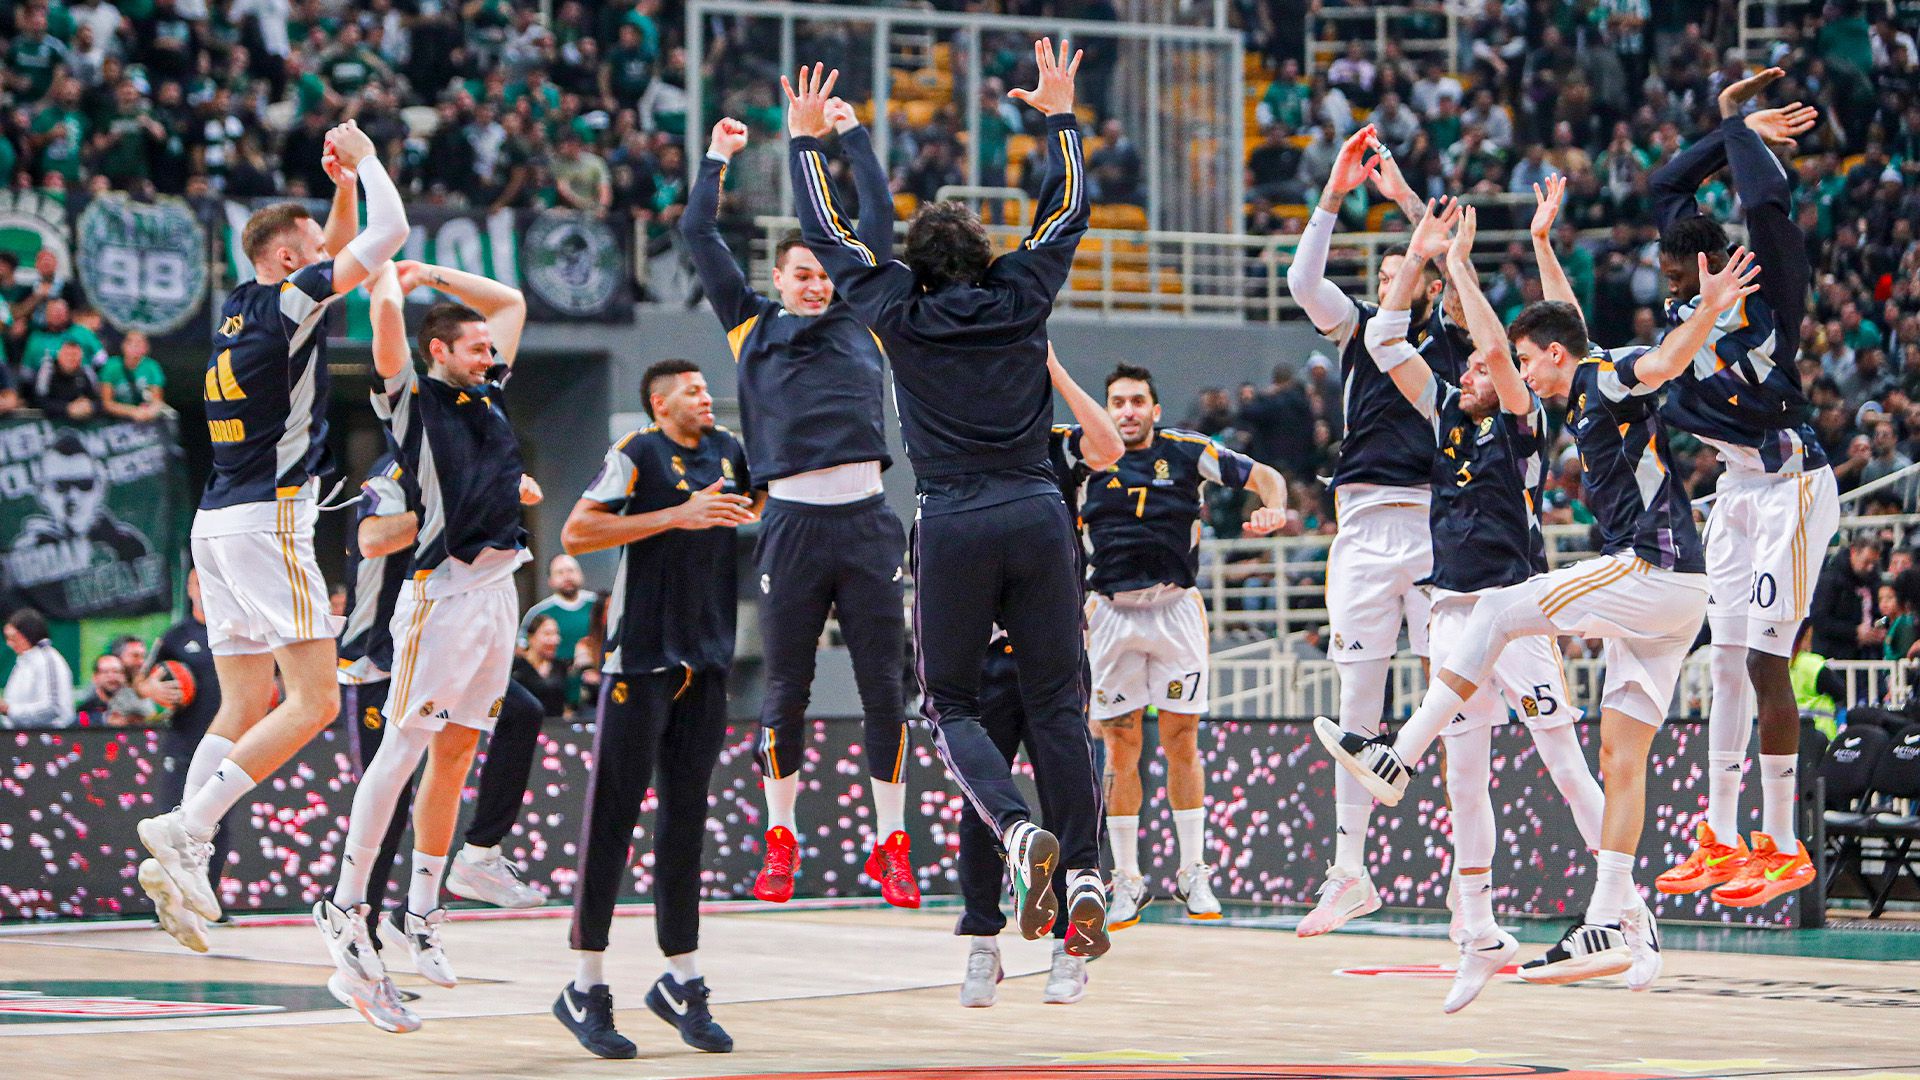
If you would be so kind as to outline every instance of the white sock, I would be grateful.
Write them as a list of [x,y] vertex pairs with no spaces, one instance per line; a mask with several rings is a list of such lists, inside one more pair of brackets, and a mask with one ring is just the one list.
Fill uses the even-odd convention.
[[425,915],[441,905],[439,901],[441,884],[448,861],[447,855],[430,855],[416,849],[412,854],[412,870],[408,892],[407,909],[416,915]]
[[339,878],[333,896],[333,904],[344,910],[351,910],[358,905],[366,902],[369,878],[379,855],[379,848],[375,846],[361,846],[348,843],[345,848],[340,868]]
[[784,827],[797,834],[795,811],[798,786],[798,772],[783,778],[765,778],[763,782],[768,813],[768,830],[778,827]]
[[1361,802],[1337,801],[1336,808],[1337,831],[1335,845],[1334,864],[1358,874],[1365,874],[1365,848],[1371,813],[1373,808],[1371,798],[1353,777],[1341,768],[1336,775],[1336,799],[1341,800],[1342,786],[1351,786]]
[[183,793],[183,802],[192,799],[205,784],[235,745],[231,739],[209,733],[202,738],[195,748],[186,772]]
[[1137,814],[1124,816],[1107,815],[1106,822],[1116,875],[1132,878],[1140,876],[1138,853],[1138,834],[1139,818]]
[[1623,912],[1635,890],[1631,875],[1634,857],[1631,853],[1602,849],[1596,854],[1597,868],[1596,882],[1585,920],[1590,925],[1616,925],[1620,923]]
[[1000,952],[997,942],[997,937],[988,935],[972,936],[970,947],[970,952],[984,952],[991,953],[997,956]]
[[1467,934],[1467,944],[1488,936],[1496,929],[1493,907],[1494,892],[1491,872],[1467,874],[1456,872],[1454,878],[1456,885],[1456,900],[1463,925]]
[[1793,854],[1796,850],[1795,807],[1798,754],[1773,755],[1762,753],[1759,757],[1762,776],[1763,815],[1762,828],[1782,852]]
[[229,758],[224,758],[200,789],[182,808],[185,827],[189,835],[201,840],[210,839],[224,815],[256,785],[256,781]]
[[1415,768],[1427,752],[1434,740],[1459,711],[1465,700],[1436,674],[1421,703],[1396,736],[1393,746],[1402,763],[1410,769]]
[[501,857],[501,848],[497,845],[489,847],[480,847],[469,843],[463,844],[461,855],[468,861],[486,862]]
[[1709,795],[1706,821],[1720,843],[1730,843],[1740,835],[1739,822],[1739,802],[1746,759],[1742,751],[1710,750],[1708,756]]
[[883,842],[897,832],[905,831],[906,784],[876,780],[872,781],[872,793],[876,816],[876,835],[878,840]]
[[696,952],[691,951],[684,953],[666,957],[671,972],[675,980],[683,985],[699,977],[696,961]]
[[590,992],[594,987],[606,984],[604,969],[604,951],[575,951],[576,963],[576,974],[573,981],[573,986],[576,992],[583,994]]
[[1172,813],[1180,854],[1182,868],[1206,863],[1205,836],[1206,810],[1203,806],[1189,809],[1175,809]]

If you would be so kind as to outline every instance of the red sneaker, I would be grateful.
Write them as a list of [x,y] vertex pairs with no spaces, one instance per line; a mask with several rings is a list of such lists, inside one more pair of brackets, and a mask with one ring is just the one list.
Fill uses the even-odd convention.
[[758,875],[754,887],[754,896],[760,900],[784,904],[792,898],[794,887],[794,877],[800,860],[795,835],[784,826],[776,826],[765,833],[765,848],[763,868]]
[[1696,847],[1684,861],[1659,875],[1654,885],[1658,891],[1670,895],[1695,893],[1723,885],[1736,879],[1749,860],[1751,853],[1739,836],[1734,836],[1731,844],[1720,842],[1709,825],[1703,820],[1696,827]]
[[1755,832],[1750,857],[1739,876],[1712,892],[1712,898],[1721,904],[1734,907],[1756,907],[1815,882],[1817,874],[1804,845],[1797,842],[1792,852],[1779,850],[1771,836]]
[[912,868],[909,838],[904,831],[895,831],[873,849],[865,865],[866,875],[880,884],[883,896],[890,905],[903,908],[918,908],[922,898]]

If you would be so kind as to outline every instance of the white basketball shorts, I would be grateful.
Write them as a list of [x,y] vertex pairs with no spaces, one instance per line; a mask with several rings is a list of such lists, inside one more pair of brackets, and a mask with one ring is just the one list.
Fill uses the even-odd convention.
[[1432,551],[1428,506],[1419,505],[1376,504],[1342,517],[1328,556],[1326,597],[1331,631],[1327,655],[1336,662],[1391,658],[1397,651],[1401,625],[1405,623],[1412,653],[1428,656],[1428,600],[1424,590],[1415,585],[1432,574]]
[[1705,557],[1710,588],[1708,619],[1714,643],[1737,645],[1789,658],[1798,626],[1808,615],[1813,590],[1839,521],[1838,487],[1830,467],[1801,474],[1784,475],[1729,469],[1721,478],[1704,533]]
[[[1583,715],[1569,700],[1561,655],[1554,637],[1530,636],[1512,640],[1496,659],[1491,680],[1468,701],[1441,734],[1445,736],[1457,735],[1507,721],[1510,715],[1516,715],[1532,730],[1546,730],[1572,723]],[[1481,594],[1433,590],[1428,638],[1436,647],[1436,661],[1443,663],[1446,643],[1458,641]]]
[[265,653],[299,642],[336,637],[344,620],[331,614],[328,589],[315,560],[311,527],[304,530],[280,532],[247,532],[195,537],[190,541],[194,565],[198,571],[211,651],[216,655],[245,655]]
[[1202,598],[1197,588],[1169,589],[1141,598],[1125,593],[1116,598],[1095,594],[1087,602],[1089,657],[1094,690],[1091,714],[1096,721],[1118,717],[1150,705],[1166,712],[1200,715],[1208,711],[1208,626]]
[[436,732],[451,723],[490,732],[495,725],[510,676],[518,630],[518,599],[512,578],[507,578],[433,600],[425,597],[424,581],[412,581],[402,589],[390,625],[394,643],[394,664],[386,711],[390,724]]

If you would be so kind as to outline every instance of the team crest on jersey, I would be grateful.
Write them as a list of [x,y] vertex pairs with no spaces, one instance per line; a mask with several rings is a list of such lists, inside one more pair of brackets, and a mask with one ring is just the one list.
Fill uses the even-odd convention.
[[1181,699],[1184,695],[1185,688],[1183,680],[1176,679],[1169,682],[1167,689],[1167,696],[1171,699]]
[[1340,651],[1344,650],[1346,646],[1344,638],[1340,633],[1336,632],[1331,639],[1335,650]]
[[686,474],[686,469],[684,464],[680,455],[676,454],[671,457],[670,464],[673,471],[676,475],[683,476]]
[[362,722],[364,727],[369,730],[380,730],[383,720],[379,706],[369,705],[363,711]]
[[433,711],[433,702],[430,700],[423,704],[419,711],[420,717],[427,717],[432,715]]
[[611,691],[611,698],[615,704],[624,704],[628,699],[629,694],[627,685],[623,680],[615,683]]
[[1095,699],[1097,703],[1103,705],[1107,704],[1107,692],[1103,689],[1097,689],[1095,692]]
[[489,718],[496,719],[500,716],[502,710],[504,698],[500,697],[495,699],[490,708],[488,714]]
[[762,574],[760,578],[760,589],[763,594],[770,594],[770,574]]
[[1164,481],[1170,480],[1170,470],[1168,462],[1163,458],[1155,459],[1154,468],[1154,476],[1155,480]]
[[1574,410],[1577,414],[1586,410],[1587,397],[1583,391],[1576,400]]
[[1457,426],[1451,429],[1449,436],[1449,442],[1457,447],[1462,441],[1462,429]]
[[1533,696],[1523,695],[1520,702],[1523,714],[1529,718],[1537,718],[1540,714],[1538,701]]
[[233,315],[226,318],[223,322],[219,332],[221,336],[231,338],[239,335],[244,325],[244,318],[240,315]]
[[730,482],[734,479],[734,470],[730,458],[723,458],[721,461],[721,469],[723,477]]

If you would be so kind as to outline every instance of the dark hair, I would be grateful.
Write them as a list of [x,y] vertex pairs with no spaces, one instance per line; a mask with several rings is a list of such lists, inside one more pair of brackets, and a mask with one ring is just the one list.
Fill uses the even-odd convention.
[[642,378],[643,403],[649,416],[655,416],[651,402],[657,381],[688,373],[697,373],[701,370],[692,360],[673,358],[655,362],[647,368]]
[[789,251],[795,248],[803,248],[807,246],[799,231],[790,231],[779,240],[774,249],[774,267],[783,269],[786,256]]
[[101,654],[96,657],[93,666],[93,673],[97,674],[99,670],[99,665],[102,661],[110,659],[122,664],[123,672],[125,671],[125,666],[121,659],[115,652],[110,651]]
[[530,644],[531,639],[544,623],[550,623],[558,627],[557,619],[550,614],[542,613],[534,616],[528,620],[522,638]]
[[1151,372],[1147,368],[1121,363],[1106,377],[1105,387],[1109,392],[1115,382],[1123,380],[1133,380],[1143,382],[1147,387],[1150,399],[1153,404],[1159,405],[1157,392]]
[[108,650],[115,656],[129,644],[139,644],[144,645],[144,639],[135,634],[128,633],[115,636],[109,643]]
[[243,250],[249,260],[257,260],[263,257],[276,240],[285,232],[313,216],[305,207],[297,203],[283,202],[266,207],[254,213],[248,220],[243,230],[242,240]]
[[1541,346],[1558,342],[1575,358],[1585,358],[1590,348],[1586,328],[1578,308],[1569,303],[1557,301],[1538,301],[1526,306],[1508,327],[1508,339],[1515,344],[1525,338]]
[[1870,532],[1863,531],[1854,534],[1851,538],[1849,544],[1850,550],[1857,550],[1870,549],[1878,553],[1882,547],[1881,542],[1877,536]]
[[949,201],[929,204],[921,208],[910,223],[905,241],[904,262],[912,269],[919,285],[930,292],[954,284],[973,284],[983,277],[991,262],[991,249],[985,229],[978,217],[962,202]]
[[1910,611],[1920,611],[1920,568],[1910,568],[1895,575],[1891,582],[1891,586],[1902,604]]
[[20,264],[19,256],[15,253],[9,250],[0,250],[0,265],[4,265],[9,269],[13,269],[17,270]]
[[418,340],[423,357],[431,361],[430,342],[438,341],[451,350],[464,331],[465,326],[478,322],[485,323],[485,317],[475,310],[465,305],[452,302],[440,302],[430,307],[421,324],[418,334]]
[[11,626],[32,644],[36,644],[48,637],[48,627],[45,617],[36,609],[28,607],[16,610],[8,619],[6,625]]
[[1660,234],[1659,253],[1663,256],[1690,260],[1700,254],[1707,254],[1710,259],[1727,254],[1730,245],[1728,236],[1720,224],[1711,218],[1699,215],[1681,218],[1670,225]]

